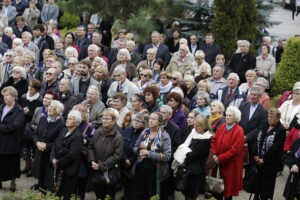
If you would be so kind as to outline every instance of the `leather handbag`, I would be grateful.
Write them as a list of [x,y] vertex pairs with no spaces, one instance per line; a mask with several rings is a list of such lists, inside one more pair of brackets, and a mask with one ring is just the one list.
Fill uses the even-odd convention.
[[185,191],[188,185],[189,179],[189,171],[184,167],[180,167],[176,175],[175,181],[176,185],[176,190],[179,191]]
[[95,171],[95,172],[92,176],[92,182],[93,184],[108,185],[110,186],[118,184],[120,177],[120,173],[118,165],[117,165],[112,168],[104,171]]
[[216,193],[223,193],[224,189],[224,180],[220,178],[219,170],[218,168],[217,177],[207,176],[206,177],[206,190],[207,192]]
[[245,143],[243,147],[243,165],[248,165],[250,161],[249,158],[249,148],[247,143]]

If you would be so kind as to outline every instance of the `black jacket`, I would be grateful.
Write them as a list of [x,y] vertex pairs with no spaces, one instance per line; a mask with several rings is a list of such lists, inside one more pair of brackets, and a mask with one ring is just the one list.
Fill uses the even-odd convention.
[[215,58],[217,55],[222,53],[221,48],[220,46],[216,44],[212,44],[210,47],[205,43],[204,43],[200,45],[200,49],[205,53],[205,61],[209,63],[211,67],[215,65]]
[[[169,63],[171,58],[169,50],[167,46],[163,44],[160,44],[157,49],[156,55],[156,59],[159,58],[161,58],[164,62],[164,66],[166,67]],[[142,58],[145,59],[146,59],[146,55],[147,51],[149,48],[153,48],[153,45],[152,44],[149,44],[145,45]]]
[[72,108],[73,106],[77,104],[77,98],[73,95],[71,93],[67,93],[63,95],[60,93],[59,99],[60,101],[64,106],[64,110],[62,115],[64,119],[66,119],[69,112]]
[[30,27],[29,26],[25,26],[22,31],[19,31],[18,27],[16,26],[13,27],[13,32],[16,36],[18,38],[22,38],[22,33],[25,32],[30,32],[32,35],[32,31]]
[[[25,120],[22,107],[20,105],[16,103],[14,107],[10,110],[0,123],[0,154],[16,154],[20,153],[21,149],[21,135]],[[0,120],[2,117],[2,115],[5,104],[1,104],[3,105],[0,105]]]
[[43,83],[39,92],[41,96],[45,96],[43,95],[48,91],[52,91],[58,95],[59,95],[59,83],[57,79],[55,82],[50,85],[49,86],[47,82],[45,82]]
[[29,113],[25,115],[25,121],[27,122],[31,122],[32,118],[33,118],[34,112],[37,107],[41,107],[42,105],[42,97],[40,96],[36,99],[30,102],[26,97],[26,94],[23,94],[20,100],[19,99],[20,105],[23,107],[21,108],[28,107],[29,109]]
[[109,89],[111,84],[113,81],[110,79],[105,79],[107,80],[103,80],[100,85],[101,90],[100,88],[101,93],[102,101],[105,105],[108,99],[108,97],[107,93]]
[[131,126],[128,126],[130,127],[126,127],[123,131],[122,134],[124,141],[124,149],[123,160],[130,160],[131,164],[132,162],[133,164],[137,157],[135,153],[133,152],[133,148],[142,131],[143,131],[143,128],[136,130]]
[[64,174],[69,176],[73,176],[77,175],[81,160],[81,152],[83,145],[83,138],[82,138],[80,129],[78,127],[74,130],[73,130],[71,134],[66,137],[67,130],[65,129],[61,131],[56,139],[50,154],[50,160],[56,159],[57,161],[57,168],[64,171]]
[[178,147],[181,143],[183,134],[181,136],[180,131],[180,130],[178,126],[174,123],[170,121],[163,127],[166,132],[168,133],[171,140],[171,146],[172,158],[173,156],[173,155],[177,149]]
[[[20,79],[22,80],[15,84],[14,85],[14,81],[12,77],[10,77],[5,83],[4,82],[0,88],[0,91],[2,91],[2,89],[8,86],[12,86],[17,90],[18,94],[18,102],[20,102],[20,100],[23,94],[26,94],[28,90],[28,83],[26,79]],[[3,98],[3,96],[4,95],[0,94],[1,98]]]

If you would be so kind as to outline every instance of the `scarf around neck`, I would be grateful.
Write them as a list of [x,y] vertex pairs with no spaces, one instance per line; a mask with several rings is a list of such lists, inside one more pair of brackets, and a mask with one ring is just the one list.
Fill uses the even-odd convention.
[[189,146],[191,143],[192,139],[210,139],[212,137],[212,133],[209,131],[204,132],[206,133],[200,134],[198,132],[197,133],[195,129],[192,129],[191,133],[189,135],[186,140],[185,139],[184,145]]
[[26,97],[27,100],[31,102],[39,98],[40,95],[39,92],[38,92],[32,96],[29,95],[29,92],[27,92]]
[[211,114],[209,118],[209,123],[211,124],[215,122],[215,121],[223,116],[223,115],[218,113],[216,114]]
[[160,82],[160,92],[162,94],[168,93],[171,89],[172,87],[172,82],[170,81],[169,83],[164,86],[163,87]]

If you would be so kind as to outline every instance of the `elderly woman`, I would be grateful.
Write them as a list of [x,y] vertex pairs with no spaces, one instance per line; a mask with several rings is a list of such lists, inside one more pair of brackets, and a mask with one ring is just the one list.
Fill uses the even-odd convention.
[[246,83],[242,83],[239,87],[239,88],[242,92],[248,96],[248,94],[250,90],[254,85],[256,80],[256,72],[253,70],[247,70],[247,72],[245,74],[247,82]]
[[[24,67],[19,66],[15,66],[14,68],[13,66],[12,74],[10,78],[5,82],[2,85],[0,89],[1,90],[6,87],[8,86],[12,86],[16,89],[18,93],[18,97],[17,100],[20,100],[23,94],[26,94],[28,89],[28,83],[26,79],[26,71]],[[1,94],[1,98],[3,97]]]
[[196,118],[199,114],[199,112],[193,110],[189,112],[187,116],[187,124],[188,126],[185,133],[183,133],[182,140],[182,141],[186,141],[185,140],[189,135],[194,127],[195,120]]
[[48,108],[48,116],[42,116],[37,127],[37,131],[33,136],[33,141],[37,149],[36,149],[34,161],[32,169],[32,175],[38,179],[38,183],[32,186],[32,189],[36,189],[41,188],[47,190],[52,189],[52,185],[49,184],[51,181],[53,175],[51,167],[50,158],[50,154],[54,142],[57,137],[62,129],[65,128],[65,124],[61,116],[64,108],[63,104],[56,100],[52,100]]
[[47,69],[47,68],[51,67],[51,62],[46,63],[48,62],[46,62],[49,56],[50,57],[54,57],[56,61],[56,57],[54,53],[49,49],[45,49],[42,54],[43,58],[39,63],[38,66],[43,69]]
[[131,108],[129,112],[130,112],[132,116],[135,114],[136,114],[143,111],[143,106],[145,102],[144,96],[143,96],[139,94],[134,94],[131,98],[130,100],[132,108]]
[[256,59],[256,72],[259,77],[263,77],[267,79],[270,84],[271,82],[276,70],[276,63],[275,59],[270,53],[270,47],[266,45],[262,45],[261,48],[261,55],[257,56]]
[[[77,50],[75,50],[77,49],[71,46],[70,46],[66,48],[64,52],[64,55],[62,55],[66,58],[65,59],[63,63],[64,68],[68,69],[69,65],[68,63],[69,63],[71,58],[77,58],[77,60],[79,55]],[[79,62],[80,61],[76,62],[79,63]],[[74,60],[73,61],[74,63]]]
[[195,72],[195,77],[196,82],[198,82],[203,79],[205,79],[211,76],[211,67],[205,60],[205,55],[203,51],[201,50],[197,50],[195,53],[195,62],[193,64]]
[[212,103],[211,101],[210,107],[211,115],[209,117],[209,122],[212,128],[212,133],[215,133],[222,124],[225,123],[225,118],[224,120],[223,114],[225,110],[224,106],[221,101],[215,100]]
[[126,95],[120,92],[117,92],[116,94],[112,96],[111,107],[118,111],[118,115],[116,123],[120,128],[125,128],[122,125],[123,120],[124,122],[125,117],[129,111],[127,107],[126,108],[127,99]]
[[[231,200],[233,196],[238,196],[240,190],[242,190],[243,184],[242,180],[243,170],[243,158],[244,136],[244,132],[242,128],[238,123],[241,118],[241,113],[237,107],[229,106],[226,111],[226,123],[221,125],[212,138],[211,145],[211,153],[213,154],[213,158],[215,162],[218,166],[220,172],[220,176],[224,181],[224,193],[219,196],[218,199],[222,199],[224,195],[226,200]],[[216,174],[216,170],[214,170],[214,174]]]
[[153,74],[153,73],[151,69],[144,69],[143,71],[142,69],[141,75],[140,73],[141,78],[138,82],[138,87],[139,93],[143,93],[144,89],[148,86],[154,83],[156,83],[152,80]]
[[15,38],[12,43],[12,49],[16,50],[15,49],[15,48],[20,46],[23,47],[24,43],[23,45],[22,39],[18,38]]
[[280,122],[280,113],[277,108],[271,108],[268,112],[268,122],[262,125],[259,132],[255,149],[254,158],[257,165],[257,174],[255,188],[255,199],[267,200],[268,199],[273,199],[273,197],[275,186],[277,174],[281,169],[283,152],[283,148],[286,135],[284,126]]
[[182,133],[186,131],[187,127],[186,117],[184,113],[181,108],[183,98],[180,94],[173,92],[172,92],[167,95],[167,103],[173,110],[173,114],[171,119],[170,119],[173,123],[177,124],[180,129],[180,130]]
[[93,59],[92,64],[92,65],[91,69],[93,73],[96,67],[97,68],[99,66],[104,66],[107,70],[108,68],[107,64],[104,59],[98,56],[97,56]]
[[58,61],[62,64],[60,65],[64,65],[65,61],[66,61],[65,52],[64,46],[63,44],[63,40],[60,38],[58,38],[54,40],[55,46],[54,52],[58,59]]
[[136,142],[143,130],[147,127],[149,115],[146,113],[138,113],[134,115],[133,114],[133,119],[131,125],[132,126],[127,127],[123,130],[122,135],[124,139],[124,153],[121,164],[122,170],[122,175],[124,191],[124,199],[128,200],[133,199],[132,185],[133,183],[132,177],[133,179],[132,169],[137,159],[137,155],[133,152],[133,148]]
[[170,80],[170,75],[166,72],[161,72],[160,75],[160,84],[159,82],[160,88],[160,97],[161,99],[165,99],[164,97],[169,93],[172,88],[172,82]]
[[289,127],[291,122],[295,116],[296,115],[300,113],[300,86],[299,86],[296,84],[295,84],[292,91],[292,99],[290,100],[285,101],[279,108],[279,110],[281,114],[281,118],[280,120],[281,122],[287,130]]
[[199,112],[202,115],[208,117],[211,115],[210,106],[209,107],[210,101],[209,94],[205,92],[201,91],[199,92],[198,92],[196,96],[197,100],[196,99],[197,105],[197,106],[194,110]]
[[[168,133],[164,131],[162,127],[163,121],[163,116],[157,112],[153,112],[149,117],[149,128],[145,129],[141,134],[136,143],[133,150],[138,157],[138,159],[133,180],[134,194],[135,199],[144,200],[148,200],[158,192],[156,190],[161,179],[166,177],[157,177],[158,170],[161,168],[160,172],[168,170],[168,162],[171,157],[171,140]],[[162,170],[163,167],[166,170]]]
[[66,124],[67,129],[61,130],[54,143],[51,151],[50,158],[52,165],[56,170],[55,172],[57,176],[62,175],[62,184],[60,190],[57,194],[59,196],[63,196],[63,199],[70,199],[71,195],[75,195],[77,192],[77,181],[78,181],[77,177],[81,159],[80,160],[83,143],[82,134],[79,127],[82,121],[81,113],[77,110],[71,110],[67,117]]
[[21,173],[27,173],[28,177],[31,173],[28,173],[31,168],[31,164],[33,160],[34,154],[34,147],[32,143],[32,133],[31,122],[36,108],[42,106],[42,98],[39,93],[39,91],[41,87],[41,83],[38,79],[33,79],[29,81],[28,92],[21,97],[20,101],[20,105],[22,106],[25,117],[26,128],[25,129],[23,135],[23,147],[21,156],[25,161],[25,166]]
[[230,69],[228,68],[226,62],[225,64],[226,59],[225,61],[225,56],[222,54],[218,54],[215,58],[216,65],[220,65],[224,66],[224,74],[223,76],[226,80],[227,78],[230,73]]
[[184,82],[186,83],[187,89],[186,98],[188,98],[189,100],[193,100],[192,99],[196,94],[198,89],[196,83],[195,84],[195,80],[194,76],[190,75],[185,75],[184,78]]
[[78,55],[80,54],[80,48],[79,46],[75,44],[75,40],[76,38],[74,33],[72,32],[67,32],[65,36],[64,41],[65,48],[70,47],[72,47],[76,49],[77,51],[77,57],[78,59]]
[[106,67],[102,65],[98,65],[98,66],[94,68],[94,72],[93,76],[96,81],[98,81],[102,98],[102,102],[107,102],[108,98],[107,93],[109,89],[112,82],[112,80],[110,79],[108,71]]
[[68,69],[63,70],[64,76],[64,78],[68,78],[72,80],[70,81],[72,81],[74,77],[73,78],[73,74],[75,70],[75,69],[77,65],[79,69],[80,68],[78,59],[76,57],[72,57],[68,59],[67,68]]
[[17,103],[18,93],[16,89],[10,86],[3,88],[1,92],[4,98],[4,103],[0,107],[1,120],[0,125],[0,179],[0,188],[2,188],[2,182],[6,181],[11,180],[9,189],[12,193],[16,191],[16,186],[15,179],[20,177],[20,161],[21,143],[21,139],[22,129],[24,125],[25,119],[22,107]]
[[16,56],[13,61],[13,66],[20,66],[24,67],[25,65],[25,61],[23,57],[24,56]]
[[95,132],[95,129],[91,123],[88,123],[88,108],[82,105],[78,104],[74,106],[72,110],[77,110],[81,113],[82,121],[79,125],[79,129],[80,129],[83,141],[83,147],[81,153],[81,162],[78,175],[77,188],[77,194],[81,199],[85,199],[85,195],[86,187],[88,182],[88,178],[90,173],[88,159],[87,155],[88,151],[88,146]]
[[23,56],[25,63],[25,67],[27,74],[27,80],[36,79],[41,80],[42,78],[42,73],[40,69],[35,63],[35,53],[29,50],[26,50],[23,55]]
[[66,120],[69,112],[76,103],[77,105],[77,98],[72,94],[71,89],[72,89],[71,80],[66,78],[64,78],[60,80],[59,85],[59,100],[64,106],[64,110],[62,115],[64,120]]
[[189,171],[188,178],[188,182],[186,188],[183,193],[188,200],[196,200],[199,193],[204,195],[205,191],[205,175],[206,177],[205,164],[207,159],[210,151],[210,141],[212,136],[211,129],[208,119],[204,116],[198,115],[194,121],[194,128],[185,141],[183,145],[189,148],[192,152],[187,153],[184,161],[186,170]]
[[130,81],[131,80],[137,76],[136,67],[135,65],[130,62],[131,58],[129,51],[126,49],[121,49],[118,51],[117,58],[117,62],[113,63],[110,69],[110,74],[112,74],[115,68],[120,65],[124,67],[126,69],[127,73],[127,77]]
[[[94,136],[89,144],[88,155],[88,160],[91,166],[92,170],[92,177],[94,176],[100,175],[107,171],[111,172],[112,170],[117,171],[119,170],[119,166],[123,153],[123,139],[119,128],[116,124],[117,115],[118,115],[117,111],[111,108],[107,108],[103,113],[102,122],[103,125],[96,131]],[[93,180],[95,194],[97,199],[104,199],[108,195],[113,199],[115,199],[116,187],[116,183],[113,183],[105,181],[98,182]]]
[[155,112],[159,112],[160,108],[160,106],[158,102],[156,101],[159,97],[159,88],[157,86],[153,85],[149,85],[144,89],[143,94],[145,100],[145,104],[147,112],[151,114],[151,113]]
[[[264,91],[268,88],[269,88],[269,84],[267,80],[265,78],[261,77],[257,78],[255,85],[256,86],[262,89],[263,93],[260,98],[259,102],[265,109],[269,109],[270,105],[270,99],[269,95]],[[249,96],[247,99],[248,100]]]
[[103,102],[99,100],[99,91],[98,87],[94,86],[90,86],[86,94],[87,99],[82,102],[81,104],[87,107],[88,109],[89,120],[87,121],[89,122],[97,129],[100,127],[102,122],[101,119],[102,112],[105,110],[105,106]]

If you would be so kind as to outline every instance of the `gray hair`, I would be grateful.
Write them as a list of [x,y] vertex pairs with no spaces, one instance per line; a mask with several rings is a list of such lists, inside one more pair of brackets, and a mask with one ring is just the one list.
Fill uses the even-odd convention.
[[126,56],[126,60],[129,61],[131,60],[131,56],[128,50],[124,48],[122,50],[121,48],[118,52],[117,56],[117,60],[119,60],[119,57],[121,53],[125,54]]
[[149,48],[147,51],[148,54],[149,51],[153,51],[156,55],[157,51],[157,50],[153,48]]
[[76,122],[79,124],[83,121],[82,120],[81,112],[77,110],[71,110],[68,115],[69,118],[70,116],[74,117]]
[[210,104],[210,99],[209,94],[203,91],[199,91],[196,96],[197,98],[200,97],[204,98],[206,102],[207,105]]
[[65,55],[68,53],[66,52],[70,52],[73,56],[74,57],[78,58],[79,54],[78,56],[78,52],[76,48],[70,46],[68,47],[67,47],[65,51]]
[[197,50],[195,53],[195,58],[198,57],[205,58],[205,53],[201,50]]
[[215,100],[211,102],[210,107],[213,103],[214,104],[219,108],[221,114],[222,113],[223,114],[225,110],[225,108],[222,102],[218,100]]
[[146,128],[148,126],[149,114],[147,113],[139,112],[135,114],[134,114],[132,118],[135,119],[140,119]]
[[77,57],[71,57],[71,59],[70,57],[68,61],[74,60],[76,63],[77,64],[79,64],[79,61]]
[[266,88],[269,88],[269,83],[264,77],[260,77],[258,78],[257,78],[256,82],[257,84],[260,83]]
[[115,69],[114,70],[113,74],[118,73],[126,73],[126,69],[121,65],[117,65]]
[[248,47],[250,47],[250,42],[247,40],[242,40],[240,44],[243,44],[247,46]]
[[87,92],[90,90],[96,93],[97,94],[97,98],[98,100],[100,96],[98,95],[100,95],[99,90],[99,88],[97,86],[93,85],[92,85],[88,88]]
[[186,38],[180,38],[179,42],[180,46],[182,44],[188,45],[188,42]]
[[30,38],[31,40],[33,36],[31,33],[27,31],[26,31],[22,33],[22,36],[26,36]]
[[31,57],[34,62],[36,59],[35,53],[33,51],[26,49],[23,54],[23,56],[27,55]]
[[235,79],[239,81],[240,79],[237,73],[232,72],[232,74],[231,72],[228,76],[228,79],[230,75],[231,76],[235,78]]
[[159,108],[162,109],[166,109],[168,113],[168,114],[172,115],[173,111],[172,107],[168,105],[163,105]]
[[125,43],[128,45],[131,45],[135,47],[135,42],[133,40],[129,40]]
[[12,86],[8,86],[4,88],[3,88],[1,92],[2,95],[4,96],[5,93],[7,93],[15,98],[15,102],[17,100],[18,96],[18,91]]
[[220,67],[222,72],[224,73],[225,72],[225,68],[224,65],[217,64],[212,68],[219,67]]
[[232,106],[230,106],[226,109],[226,113],[231,112],[232,112],[235,118],[236,122],[239,122],[241,119],[241,114],[240,110],[236,107]]
[[68,78],[62,78],[60,81],[60,82],[65,81],[66,81],[68,85],[70,90],[71,90],[72,86],[72,83],[70,79]]
[[186,74],[188,75],[184,75],[184,80],[190,81],[194,83],[195,83],[195,79],[193,75]]
[[55,106],[54,107],[56,111],[58,114],[59,115],[61,116],[64,110],[64,106],[60,101],[56,100],[52,100],[51,103],[52,105],[52,102]]
[[184,44],[182,44],[181,43],[180,48],[184,48],[187,52],[189,52],[189,48],[188,45]]
[[5,27],[4,29],[4,33],[6,31],[12,33],[13,35],[13,29],[10,27]]
[[23,46],[24,45],[22,40],[20,38],[16,38],[13,40],[13,44],[19,46]]
[[99,47],[97,45],[93,44],[92,44],[88,46],[88,49],[94,49],[96,51],[100,50],[99,49]]
[[14,68],[13,66],[13,71],[17,71],[22,75],[20,76],[24,79],[26,79],[27,75],[26,73],[26,69],[24,67],[20,66],[15,66]]
[[260,98],[263,93],[262,89],[256,86],[255,86],[251,88],[250,89],[250,93],[252,92],[256,92],[259,94]]

